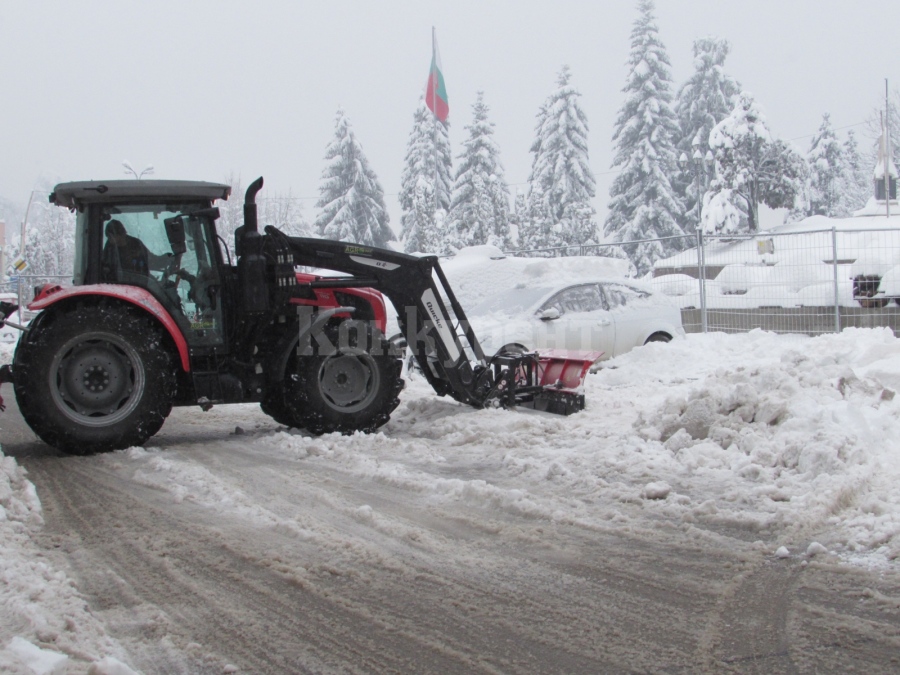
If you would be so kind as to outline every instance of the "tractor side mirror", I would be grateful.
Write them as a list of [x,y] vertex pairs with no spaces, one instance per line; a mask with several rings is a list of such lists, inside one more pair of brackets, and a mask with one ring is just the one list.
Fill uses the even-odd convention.
[[173,254],[178,255],[182,254],[186,252],[185,234],[185,230],[183,217],[179,215],[164,220],[167,237],[172,249]]
[[210,207],[190,212],[190,217],[195,218],[207,217],[213,220],[217,220],[220,216],[220,209],[217,207]]

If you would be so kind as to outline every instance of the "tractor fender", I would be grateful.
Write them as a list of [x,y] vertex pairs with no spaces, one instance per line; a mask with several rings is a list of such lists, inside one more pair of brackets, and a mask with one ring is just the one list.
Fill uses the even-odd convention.
[[25,307],[30,311],[43,310],[65,299],[81,296],[103,296],[119,299],[137,306],[151,314],[162,324],[172,337],[179,354],[183,371],[190,372],[189,350],[183,334],[171,315],[149,291],[140,287],[112,284],[85,285],[65,288],[58,285],[47,284],[37,292],[34,300]]

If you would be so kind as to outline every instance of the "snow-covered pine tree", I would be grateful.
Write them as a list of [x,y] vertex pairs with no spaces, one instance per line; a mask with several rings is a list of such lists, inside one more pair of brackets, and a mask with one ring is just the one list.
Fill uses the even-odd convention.
[[829,114],[825,113],[817,133],[813,137],[807,157],[808,170],[806,216],[823,215],[830,217],[841,217],[849,215],[843,204],[845,189],[846,169],[843,148],[836,135],[831,123]]
[[679,223],[684,210],[669,179],[676,174],[677,157],[673,143],[679,132],[672,104],[670,65],[666,51],[658,35],[652,0],[640,0],[637,5],[639,16],[632,29],[628,76],[624,89],[626,100],[619,112],[613,137],[617,147],[613,165],[622,169],[610,188],[609,212],[604,227],[605,236],[615,242],[633,242],[639,240],[654,240],[641,243],[626,243],[623,247],[640,275],[646,274],[657,259],[670,256],[685,248],[687,242]]
[[843,209],[852,214],[856,210],[863,208],[873,193],[872,178],[871,170],[860,152],[857,140],[853,130],[847,131],[847,137],[843,145],[843,151],[845,159],[845,176],[844,183],[847,190],[843,196]]
[[[443,253],[448,250],[443,225],[444,217],[450,209],[452,160],[448,132],[449,122],[441,123],[426,106],[422,97],[414,114],[414,124],[408,142],[404,168],[402,173],[399,199],[402,211],[401,220],[401,239],[407,252]],[[437,197],[435,197],[435,178],[437,178]],[[437,172],[435,172],[435,159],[437,155]]]
[[711,36],[695,40],[693,46],[695,73],[680,87],[675,104],[675,111],[679,126],[679,135],[675,145],[679,160],[684,159],[685,165],[672,181],[675,191],[684,205],[683,229],[689,234],[695,232],[700,218],[701,192],[705,190],[706,171],[712,171],[713,167],[704,164],[709,148],[709,135],[713,127],[730,114],[741,89],[739,83],[724,72],[724,62],[730,50],[730,43],[726,40]]
[[75,234],[75,215],[50,203],[46,199],[38,200],[38,194],[50,194],[48,189],[45,193],[36,193],[28,212],[28,221],[26,225],[24,255],[21,244],[21,235],[17,232],[16,240],[7,256],[8,263],[22,254],[29,265],[24,275],[45,276],[70,276],[74,268]]
[[792,208],[798,195],[802,194],[807,168],[805,159],[787,143],[772,137],[760,108],[751,94],[742,91],[731,114],[714,127],[710,135],[710,146],[715,158],[715,177],[706,196],[701,227],[705,232],[730,234],[745,231],[754,232],[759,228],[758,205],[763,203],[772,208]]
[[455,248],[474,245],[492,244],[504,250],[510,249],[509,204],[509,191],[504,179],[503,168],[499,158],[499,148],[493,138],[494,126],[488,119],[489,107],[484,103],[483,92],[478,92],[476,101],[473,107],[473,122],[465,127],[469,132],[463,151],[458,157],[460,163],[457,167],[448,222],[448,239]]
[[[888,101],[889,107],[887,116],[885,116],[885,101],[882,97],[873,110],[867,121],[866,135],[869,141],[862,153],[865,160],[871,170],[877,164],[884,122],[887,117],[890,134],[892,158],[896,165],[900,160],[900,91],[896,87],[891,93]],[[872,184],[873,176],[870,170],[869,175],[869,196],[872,196]]]
[[260,206],[260,222],[266,225],[273,225],[289,236],[309,237],[314,235],[312,228],[303,216],[301,200],[293,197],[290,191],[286,194],[274,193],[259,200]]
[[531,173],[529,177],[528,218],[519,228],[520,247],[539,248],[566,245],[574,246],[597,243],[597,228],[594,209],[591,202],[596,192],[596,182],[589,165],[588,146],[588,123],[579,101],[581,94],[570,83],[571,75],[568,66],[564,66],[558,76],[556,89],[541,107],[537,116],[536,137],[531,147],[533,157]]
[[339,108],[335,120],[335,136],[327,148],[325,158],[328,163],[323,172],[318,206],[322,210],[315,223],[316,229],[323,238],[359,243],[370,246],[383,247],[394,237],[388,224],[389,218],[384,201],[384,192],[362,149],[343,110]]
[[517,248],[523,248],[521,235],[523,228],[523,224],[527,222],[527,217],[528,213],[526,195],[517,189],[513,202],[512,210],[510,214],[510,229],[511,245]]

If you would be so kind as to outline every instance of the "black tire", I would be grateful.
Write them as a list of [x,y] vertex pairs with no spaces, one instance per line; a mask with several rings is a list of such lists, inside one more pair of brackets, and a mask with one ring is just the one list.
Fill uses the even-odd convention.
[[80,455],[122,449],[142,444],[158,432],[171,410],[175,387],[175,362],[162,327],[145,312],[110,301],[46,309],[19,342],[14,358],[15,392],[20,411],[28,424],[43,441],[64,452]]
[[528,351],[524,346],[516,343],[510,343],[502,347],[497,351],[497,355],[511,355],[516,356],[524,354]]
[[279,424],[288,427],[300,427],[300,420],[293,416],[285,401],[285,389],[279,389],[278,391],[270,393],[260,404],[262,412],[270,417]]
[[672,336],[665,333],[655,333],[648,337],[644,344],[648,344],[652,342],[668,343],[672,340]]
[[285,381],[283,405],[275,397],[265,406],[277,414],[270,413],[276,421],[287,426],[303,428],[315,434],[335,432],[350,433],[357,431],[372,432],[390,420],[390,414],[399,404],[399,395],[404,383],[400,375],[402,363],[389,341],[368,323],[347,320],[328,327],[324,332],[328,340],[336,349],[331,353],[322,353],[292,358]]

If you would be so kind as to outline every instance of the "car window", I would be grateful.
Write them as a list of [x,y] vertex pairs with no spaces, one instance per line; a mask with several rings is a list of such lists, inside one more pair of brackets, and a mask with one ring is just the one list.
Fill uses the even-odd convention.
[[610,308],[624,307],[633,304],[637,301],[648,298],[650,294],[647,292],[624,284],[614,283],[601,284]]
[[606,309],[604,300],[596,284],[582,284],[567,288],[559,292],[542,305],[538,312],[538,314],[550,308],[556,308],[561,315],[567,313],[596,311]]
[[484,300],[466,313],[470,316],[477,316],[498,314],[515,315],[530,310],[537,303],[551,292],[551,288],[540,287],[538,288],[516,288],[501,292]]

